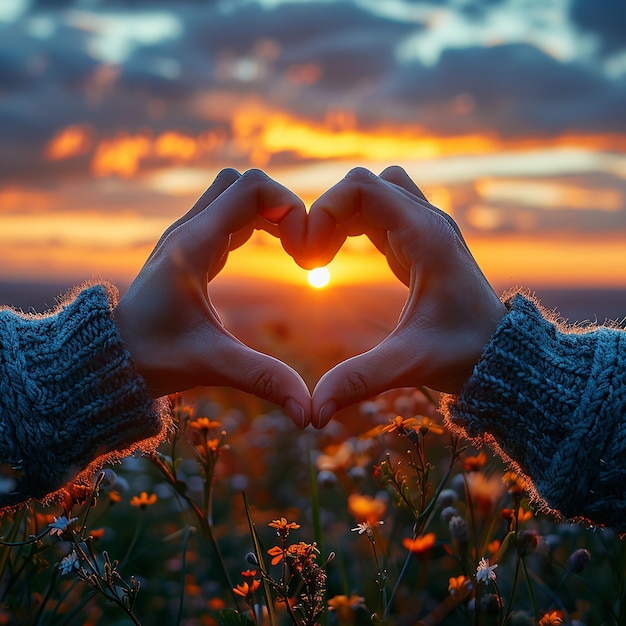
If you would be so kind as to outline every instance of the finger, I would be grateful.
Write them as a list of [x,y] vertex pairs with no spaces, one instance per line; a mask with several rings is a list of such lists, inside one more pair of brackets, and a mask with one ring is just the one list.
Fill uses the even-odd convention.
[[157,250],[167,238],[171,232],[192,218],[203,210],[210,204],[224,191],[237,180],[242,174],[231,168],[222,169],[211,185],[196,202],[190,210],[166,229],[160,238],[149,258],[153,256]]
[[228,250],[231,243],[232,234],[247,228],[256,221],[258,216],[271,221],[277,220],[279,228],[284,221],[289,219],[292,212],[299,214],[285,228],[290,227],[299,220],[304,224],[306,217],[306,212],[302,201],[289,190],[258,170],[250,170],[241,176],[233,183],[208,206],[182,225],[176,232],[180,239],[178,245],[188,262],[200,269],[205,270],[220,260]]
[[281,361],[275,358],[251,349],[222,328],[213,328],[212,329],[211,348],[211,361],[206,363],[207,377],[211,385],[226,385],[250,393],[283,407],[297,427],[303,428],[310,424],[311,408],[311,396],[306,384],[297,372]]
[[380,174],[380,178],[398,186],[415,196],[427,202],[426,196],[423,193],[410,177],[404,169],[398,166],[389,166]]
[[311,424],[317,428],[323,428],[338,410],[369,398],[385,391],[399,387],[412,386],[420,384],[413,373],[415,369],[414,362],[417,351],[407,344],[407,333],[392,333],[378,345],[365,353],[351,358],[339,364],[327,372],[318,382],[312,394],[312,403]]
[[[380,177],[392,184],[396,185],[410,194],[419,198],[424,201],[428,202],[426,197],[423,193],[410,177],[404,169],[398,166],[390,166],[381,173]],[[428,208],[442,217],[450,224],[461,241],[466,245],[460,229],[452,217],[440,209],[429,203]]]

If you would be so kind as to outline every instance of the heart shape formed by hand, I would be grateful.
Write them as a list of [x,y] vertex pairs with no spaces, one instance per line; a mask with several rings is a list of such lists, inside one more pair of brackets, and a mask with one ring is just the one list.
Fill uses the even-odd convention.
[[[457,392],[468,376],[505,310],[479,269],[452,219],[428,203],[421,191],[401,168],[391,167],[377,176],[365,169],[355,169],[315,201],[307,213],[300,198],[262,173],[254,170],[243,174],[225,169],[187,214],[166,230],[142,270],[115,309],[115,319],[137,365],[154,397],[205,385],[226,385],[249,392],[283,406],[297,425],[322,427],[339,409],[392,388],[422,385],[443,391]],[[280,360],[250,349],[225,329],[211,301],[206,285],[225,265],[229,252],[248,240],[255,228],[262,228],[278,237],[287,253],[304,269],[328,264],[349,236],[365,234],[386,258],[394,274],[409,287],[408,296],[396,327],[375,347],[336,365],[322,376],[311,393],[299,374]]]
[[[337,410],[392,388],[423,385],[445,392],[459,392],[503,314],[503,306],[473,259],[456,224],[449,216],[428,203],[424,195],[401,168],[391,167],[378,176],[361,168],[351,171],[345,178],[315,201],[308,214],[301,210],[302,202],[264,208],[259,213],[265,229],[279,237],[284,248],[298,264],[306,269],[325,265],[332,260],[348,237],[365,234],[386,258],[394,274],[409,287],[408,297],[396,326],[377,346],[338,364],[323,375],[312,392],[311,421],[317,428],[325,425]],[[297,424],[303,413],[289,398],[283,403]]]

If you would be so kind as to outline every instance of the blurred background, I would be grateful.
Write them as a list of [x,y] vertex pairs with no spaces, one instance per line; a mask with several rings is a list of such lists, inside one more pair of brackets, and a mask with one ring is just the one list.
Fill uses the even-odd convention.
[[[160,2],[141,0],[1,0],[0,5],[0,302],[24,308],[45,308],[67,286],[97,276],[114,281],[123,289],[137,272],[163,230],[188,209],[223,167],[262,168],[309,203],[357,164],[378,172],[392,163],[404,166],[433,203],[457,219],[475,256],[496,289],[526,285],[572,320],[626,317],[626,4],[621,0],[245,0]],[[332,264],[329,288],[315,292],[306,284],[306,276],[270,237],[259,235],[232,256],[215,289],[225,310],[232,295],[274,293],[272,303],[315,297],[318,306],[342,307],[359,290],[362,310],[378,298],[363,296],[363,289],[386,288],[385,308],[397,315],[405,293],[367,240],[353,239]],[[390,324],[373,309],[365,314],[382,326]]]

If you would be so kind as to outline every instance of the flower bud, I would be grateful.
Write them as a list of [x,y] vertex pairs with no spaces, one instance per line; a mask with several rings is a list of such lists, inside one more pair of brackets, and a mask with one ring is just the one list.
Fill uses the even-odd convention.
[[450,519],[448,524],[451,537],[458,550],[463,552],[467,548],[469,541],[469,530],[467,524],[463,518],[458,515],[454,515]]
[[573,551],[568,560],[567,567],[567,571],[573,573],[580,573],[591,559],[591,555],[589,551],[583,548]]
[[540,541],[539,535],[533,530],[523,530],[517,534],[517,548],[518,554],[522,557],[527,556],[533,553],[537,547]]

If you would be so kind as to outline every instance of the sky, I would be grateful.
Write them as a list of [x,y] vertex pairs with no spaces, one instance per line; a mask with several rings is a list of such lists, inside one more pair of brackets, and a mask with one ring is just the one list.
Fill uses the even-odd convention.
[[[626,287],[626,3],[622,0],[245,0],[161,2],[140,0],[0,0],[0,281],[81,281],[95,275],[125,284],[137,273],[162,231],[189,208],[223,167],[259,167],[301,196],[307,205],[358,164],[377,172],[392,164],[403,165],[433,203],[453,215],[486,276],[497,286]],[[302,282],[306,278],[274,240],[260,234],[230,256],[224,276]],[[349,241],[330,268],[337,282],[393,281],[392,273],[366,240]]]

